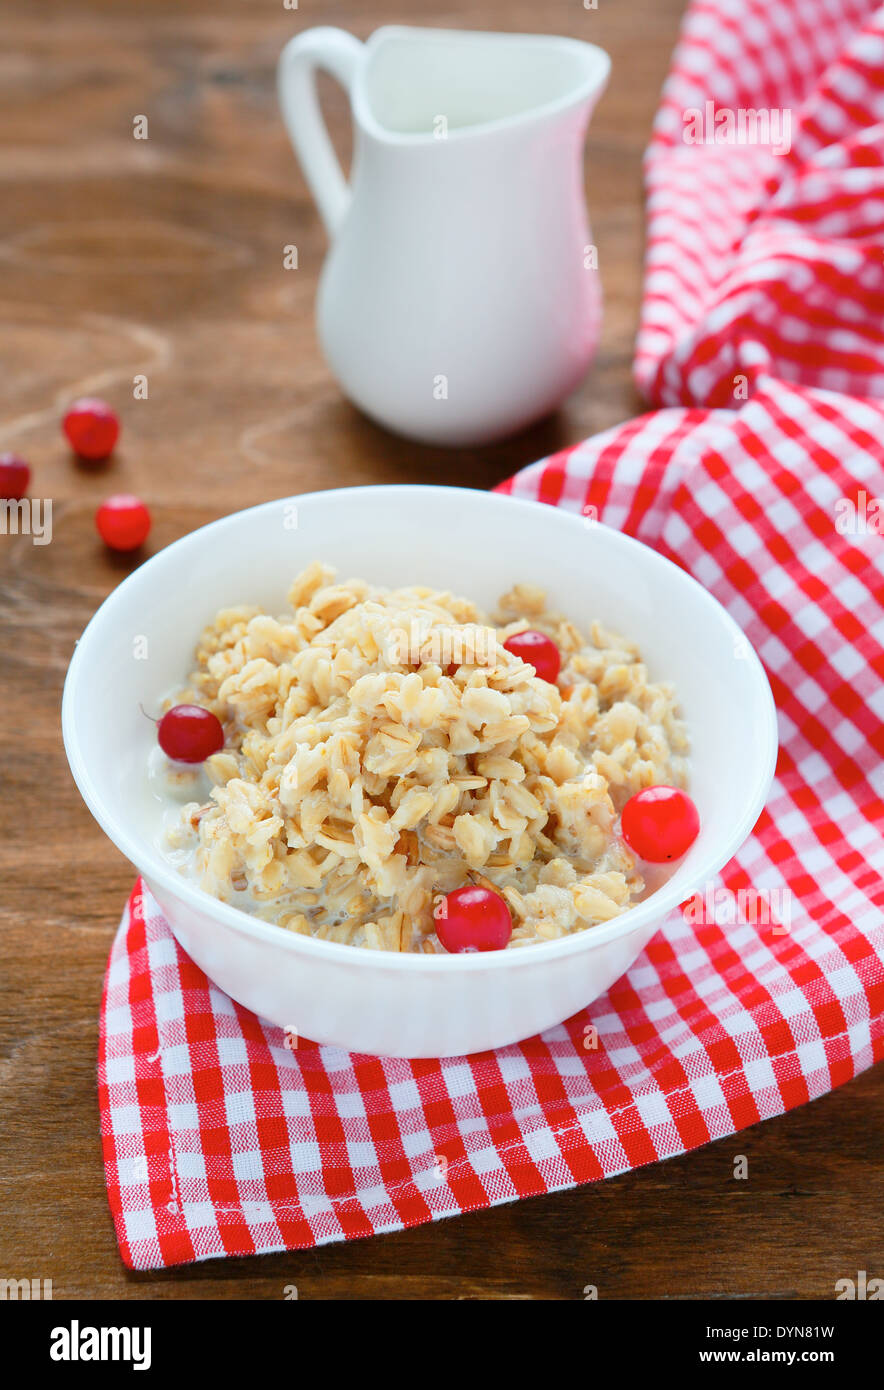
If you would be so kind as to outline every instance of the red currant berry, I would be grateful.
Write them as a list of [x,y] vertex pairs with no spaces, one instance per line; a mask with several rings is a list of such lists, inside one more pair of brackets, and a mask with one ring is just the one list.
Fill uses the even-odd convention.
[[699,816],[695,804],[684,791],[664,785],[648,787],[635,794],[626,802],[621,815],[621,825],[623,837],[632,850],[642,859],[655,864],[679,858],[686,853],[696,839],[700,829]]
[[129,551],[138,548],[146,539],[151,527],[150,513],[144,503],[134,495],[120,494],[109,497],[96,512],[96,526],[101,537],[110,548],[120,551]]
[[12,453],[1,453],[0,458],[0,498],[9,501],[22,499],[26,495],[30,480],[30,469],[28,464],[20,457]]
[[118,417],[106,403],[96,398],[81,398],[73,402],[63,420],[63,430],[76,454],[84,459],[99,461],[108,458],[116,443],[120,429]]
[[526,630],[512,635],[503,643],[505,649],[534,667],[538,677],[550,683],[555,683],[561,667],[561,655],[557,646],[550,638],[541,632],[533,630]]
[[224,730],[218,718],[210,711],[200,706],[183,704],[172,707],[163,717],[158,724],[158,739],[160,746],[169,758],[179,762],[198,763],[224,748]]
[[507,946],[512,933],[512,921],[508,906],[503,898],[493,890],[470,886],[447,893],[434,912],[438,937],[445,950],[451,953],[499,950]]

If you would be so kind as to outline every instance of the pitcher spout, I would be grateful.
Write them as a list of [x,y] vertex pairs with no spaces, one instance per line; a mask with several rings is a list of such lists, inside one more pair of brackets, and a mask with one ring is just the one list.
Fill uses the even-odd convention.
[[554,36],[423,29],[389,25],[378,30],[368,42],[365,66],[352,96],[357,125],[376,140],[396,144],[463,137],[554,116],[569,108],[584,107],[588,116],[607,81],[611,62],[605,50],[580,40]]

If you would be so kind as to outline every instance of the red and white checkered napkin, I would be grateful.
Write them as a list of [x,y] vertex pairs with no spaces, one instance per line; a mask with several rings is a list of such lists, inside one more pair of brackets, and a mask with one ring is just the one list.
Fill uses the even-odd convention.
[[[683,403],[626,424],[526,470],[506,490],[576,510],[594,506],[601,520],[635,535],[687,568],[728,608],[766,663],[779,711],[781,753],[774,791],[751,840],[687,912],[673,914],[630,972],[584,1013],[541,1036],[489,1055],[413,1062],[355,1056],[305,1042],[290,1051],[283,1033],[231,1002],[180,950],[150,897],[137,886],[112,951],[102,1015],[99,1082],[106,1175],[119,1242],[126,1264],[143,1269],[215,1255],[286,1249],[380,1232],[605,1177],[696,1147],[825,1093],[884,1056],[884,515],[884,404],[859,396],[884,395],[884,269],[881,185],[884,148],[884,43],[870,8],[847,0],[720,0],[691,8],[649,155],[651,255],[637,366],[644,389],[657,403]],[[723,104],[800,107],[789,156],[751,148],[678,143],[682,110],[707,98]]]

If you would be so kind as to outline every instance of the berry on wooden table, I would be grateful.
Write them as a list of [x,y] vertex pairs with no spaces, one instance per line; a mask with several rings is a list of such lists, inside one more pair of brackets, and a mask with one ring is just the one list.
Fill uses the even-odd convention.
[[20,456],[7,452],[0,454],[0,498],[7,501],[23,499],[27,493],[30,480],[30,467]]
[[95,519],[99,535],[110,548],[120,551],[129,551],[138,548],[146,539],[151,527],[151,516],[146,506],[136,495],[118,494],[110,497],[98,508]]
[[561,654],[555,643],[541,631],[527,630],[513,634],[503,642],[504,648],[528,664],[534,666],[537,676],[550,683],[555,683],[561,667]]
[[71,404],[63,420],[63,430],[74,451],[79,457],[93,461],[102,461],[110,455],[118,439],[120,427],[116,413],[102,400],[88,397],[78,399]]
[[624,840],[640,858],[653,863],[661,863],[679,858],[686,853],[696,839],[700,829],[699,815],[695,804],[685,792],[670,786],[658,785],[646,788],[632,796],[626,803],[621,814],[621,827]]
[[495,891],[479,887],[469,886],[447,893],[434,911],[437,934],[442,945],[448,953],[481,952],[503,949],[509,942],[512,932],[512,919],[506,901]]
[[224,730],[218,718],[210,711],[200,706],[183,704],[172,707],[161,719],[158,726],[158,741],[163,751],[172,760],[189,763],[198,763],[224,748]]

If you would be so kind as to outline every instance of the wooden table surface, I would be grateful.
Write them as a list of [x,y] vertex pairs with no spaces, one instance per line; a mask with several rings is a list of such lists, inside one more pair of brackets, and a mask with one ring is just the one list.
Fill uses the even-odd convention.
[[[333,485],[430,481],[486,488],[539,456],[640,410],[629,375],[639,299],[643,226],[640,160],[678,27],[682,0],[599,0],[595,12],[575,0],[480,0],[433,9],[426,22],[451,26],[557,32],[598,41],[613,54],[613,80],[592,124],[586,182],[606,299],[603,342],[596,366],[560,415],[505,446],[453,453],[402,442],[366,421],[341,397],[315,346],[312,307],[325,239],[277,117],[272,68],[285,38],[312,23],[337,23],[364,36],[380,23],[420,20],[418,0],[369,6],[303,0],[296,14],[274,0],[46,0],[37,8],[2,2],[0,200],[0,449],[17,449],[33,462],[33,496],[54,499],[53,543],[36,547],[27,536],[0,536],[3,787],[0,803],[0,925],[4,963],[2,980],[0,1276],[53,1278],[56,1297],[181,1298],[280,1297],[295,1282],[301,1298],[577,1298],[593,1283],[603,1298],[832,1298],[835,1279],[882,1269],[884,1070],[869,1074],[810,1106],[700,1151],[611,1181],[390,1236],[305,1253],[206,1263],[160,1274],[130,1276],[120,1263],[108,1214],[100,1158],[95,1077],[98,1007],[105,960],[133,872],[90,819],[68,775],[59,732],[59,692],[74,642],[91,614],[134,563],[105,553],[93,530],[93,511],[107,491],[142,494],[155,516],[150,552],[217,516],[276,496]],[[76,465],[57,427],[64,402],[86,392],[104,395],[123,417],[122,445],[106,468]],[[322,92],[340,149],[349,143],[344,95],[327,83]],[[748,1156],[749,1181],[733,1180],[735,1155]],[[133,400],[134,375],[148,377],[148,400]],[[283,247],[299,246],[299,269],[283,267]],[[133,139],[135,117],[148,116],[148,140]]]

